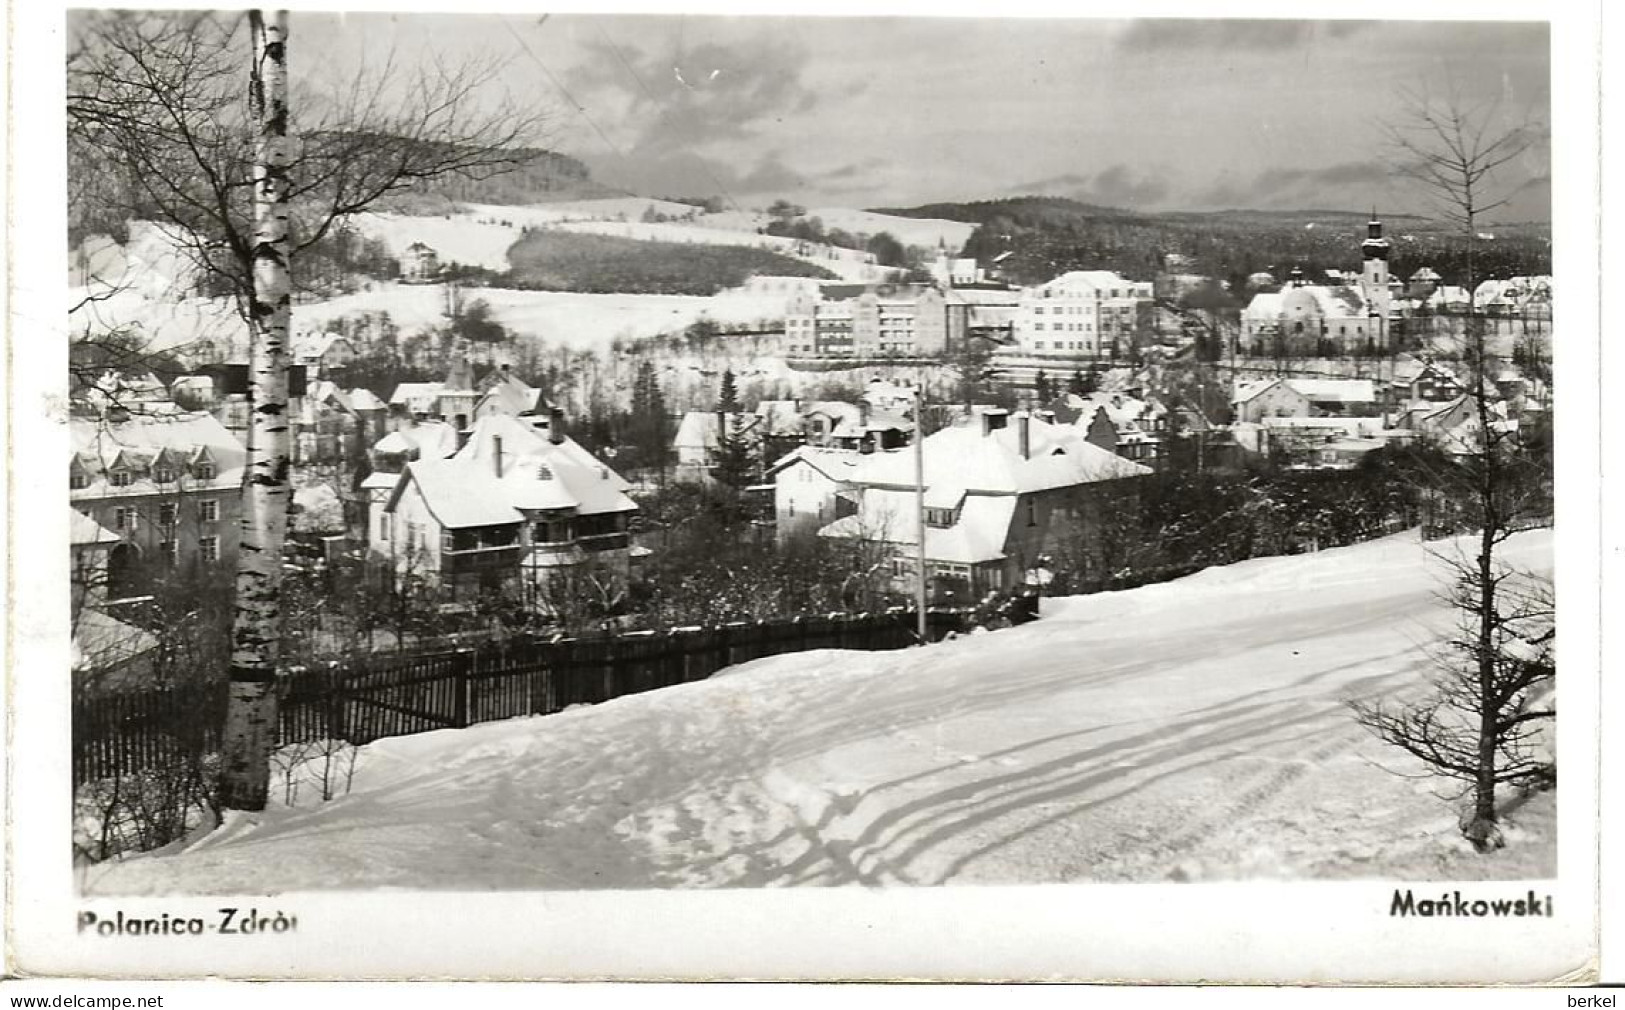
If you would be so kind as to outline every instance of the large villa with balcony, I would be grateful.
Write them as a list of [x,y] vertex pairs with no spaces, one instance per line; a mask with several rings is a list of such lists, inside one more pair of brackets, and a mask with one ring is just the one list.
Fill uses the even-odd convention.
[[[369,552],[401,574],[421,577],[464,597],[510,588],[536,591],[561,570],[591,570],[596,577],[624,581],[629,573],[632,554],[628,521],[638,508],[625,494],[629,483],[565,435],[562,416],[556,412],[549,417],[486,416],[478,419],[463,445],[446,458],[427,453],[405,464],[386,492],[375,497],[369,524]],[[376,473],[368,479],[381,484],[385,478]]]

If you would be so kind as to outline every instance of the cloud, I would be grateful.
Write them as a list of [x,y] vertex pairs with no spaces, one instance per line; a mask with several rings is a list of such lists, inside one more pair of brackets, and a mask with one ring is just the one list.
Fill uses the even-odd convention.
[[1223,177],[1196,197],[1196,205],[1213,208],[1269,208],[1292,209],[1353,207],[1369,201],[1391,184],[1394,175],[1388,167],[1379,161],[1352,161],[1319,168],[1268,168],[1246,181],[1231,176]]
[[631,152],[641,156],[666,156],[722,142],[744,140],[755,135],[757,125],[810,111],[818,105],[820,96],[802,81],[809,60],[808,50],[783,37],[765,35],[742,44],[704,43],[677,56],[648,52],[630,44],[617,44],[604,35],[584,43],[585,60],[570,71],[566,80],[577,95],[590,95],[595,113],[606,108],[617,111],[618,125],[632,129]]
[[1125,208],[1141,208],[1162,203],[1171,192],[1171,182],[1161,174],[1138,174],[1126,164],[1117,163],[1095,174],[1068,173],[1022,184],[1014,188],[1017,192],[1037,195],[1062,196],[1106,206]]
[[623,158],[610,154],[586,155],[582,157],[594,178],[608,185],[644,195],[695,196],[726,195],[736,199],[759,194],[781,195],[806,185],[806,178],[784,163],[777,153],[769,153],[744,171],[732,160],[712,157],[692,151],[668,151],[660,154],[645,153],[636,157]]
[[1191,19],[1147,19],[1134,21],[1118,40],[1119,49],[1134,52],[1208,50],[1265,52],[1290,49],[1318,40],[1341,40],[1371,27],[1375,22],[1345,21],[1303,21],[1228,19],[1220,20]]

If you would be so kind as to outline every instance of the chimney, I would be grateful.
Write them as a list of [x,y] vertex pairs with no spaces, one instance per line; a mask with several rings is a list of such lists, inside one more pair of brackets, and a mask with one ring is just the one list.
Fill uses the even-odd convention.
[[503,477],[503,464],[502,460],[503,450],[503,443],[500,435],[492,435],[492,442],[495,476],[499,478]]
[[860,427],[866,431],[869,425],[871,417],[871,405],[868,400],[860,398],[859,408],[860,410]]
[[991,409],[983,411],[981,415],[982,423],[982,434],[986,436],[990,435],[995,431],[1007,427],[1009,418],[1008,412],[1002,409]]
[[566,437],[566,427],[564,414],[561,408],[555,407],[550,409],[548,426],[550,443],[555,445],[562,444]]
[[1017,416],[1018,446],[1021,457],[1027,460],[1031,455],[1031,446],[1030,413],[1024,412]]

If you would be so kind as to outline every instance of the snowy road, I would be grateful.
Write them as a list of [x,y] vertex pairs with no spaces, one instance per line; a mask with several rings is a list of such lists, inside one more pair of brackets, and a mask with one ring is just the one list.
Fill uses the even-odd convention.
[[[1467,855],[1436,782],[1392,775],[1415,770],[1351,722],[1347,699],[1414,687],[1427,669],[1427,649],[1452,622],[1436,595],[1442,570],[1410,535],[1306,557],[1259,560],[1129,592],[1046,601],[1044,620],[1028,627],[893,653],[816,652],[761,660],[696,684],[551,716],[378,742],[365,751],[353,793],[327,804],[242,818],[181,852],[90,869],[85,886],[96,893],[374,888],[592,888],[1130,881],[1371,876],[1542,876],[1554,871],[1550,795],[1515,812],[1506,850],[1491,859]],[[1550,532],[1536,530],[1508,544],[1508,557],[1525,569],[1550,571]]]

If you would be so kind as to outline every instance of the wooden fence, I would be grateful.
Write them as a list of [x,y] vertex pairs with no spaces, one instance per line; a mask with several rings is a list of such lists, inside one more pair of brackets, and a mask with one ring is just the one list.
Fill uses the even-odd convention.
[[[899,608],[881,613],[816,617],[626,634],[600,639],[519,639],[428,655],[376,657],[355,665],[291,674],[281,683],[278,739],[284,744],[330,739],[362,744],[377,739],[528,715],[537,715],[706,678],[719,669],[756,658],[822,648],[881,650],[905,647],[917,641],[913,610]],[[73,706],[73,771],[75,784],[167,767],[218,749],[226,695],[222,684],[199,689],[167,689],[82,697]],[[938,638],[961,623],[961,613],[932,611],[927,613],[932,638]]]

